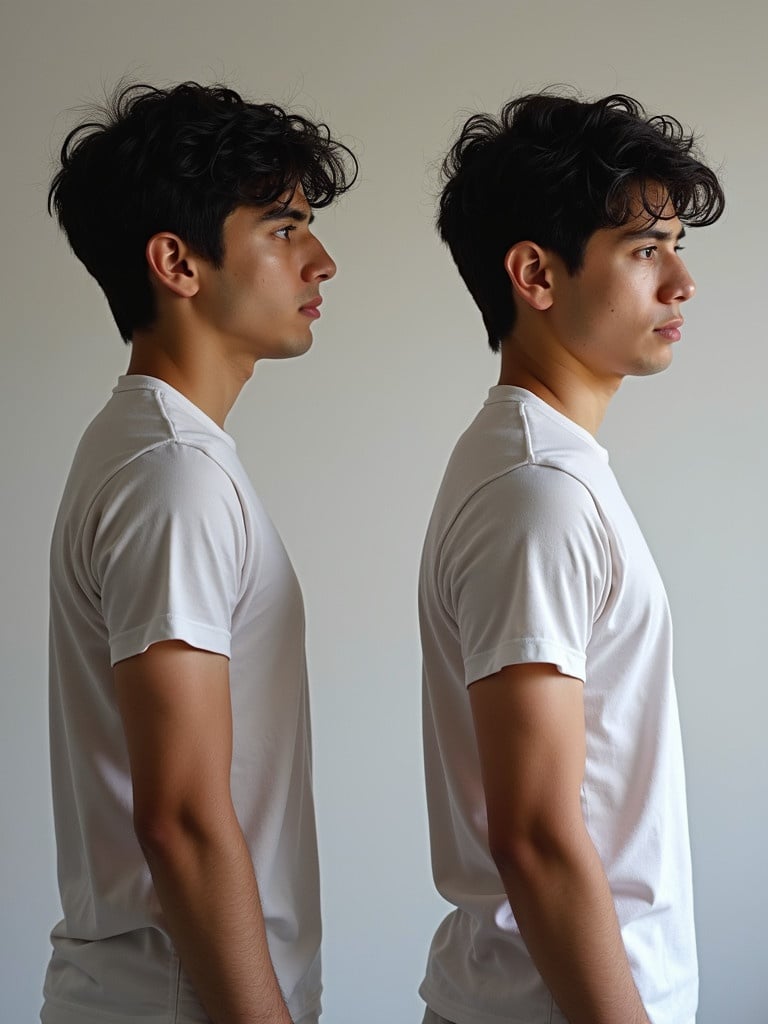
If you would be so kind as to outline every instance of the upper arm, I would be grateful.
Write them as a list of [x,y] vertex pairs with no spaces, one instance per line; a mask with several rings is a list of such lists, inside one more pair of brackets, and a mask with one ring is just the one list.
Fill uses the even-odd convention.
[[594,623],[603,610],[611,586],[610,542],[594,500],[583,484],[566,473],[543,465],[523,466],[485,485],[464,508],[442,546],[438,584],[443,603],[458,628],[467,684],[500,671],[506,664],[531,663],[556,666],[563,675],[585,678],[586,654]]
[[114,668],[116,697],[128,747],[134,795],[134,818],[139,835],[161,829],[170,821],[183,819],[187,824],[215,817],[229,801],[232,746],[232,718],[229,685],[229,661],[222,655],[194,648],[181,641],[172,640],[151,645],[145,652],[118,662]]
[[241,590],[247,547],[244,515],[234,484],[225,471],[206,453],[182,443],[169,443],[146,452],[131,462],[109,481],[92,508],[84,534],[84,558],[90,569],[97,608],[106,626],[113,665],[147,650],[154,643],[180,639],[196,649],[230,655],[232,618]]
[[486,802],[490,849],[497,860],[531,844],[542,850],[565,841],[582,827],[580,794],[585,762],[585,737],[582,681],[562,674],[552,664],[510,664],[496,673],[474,682],[468,689],[476,736]]

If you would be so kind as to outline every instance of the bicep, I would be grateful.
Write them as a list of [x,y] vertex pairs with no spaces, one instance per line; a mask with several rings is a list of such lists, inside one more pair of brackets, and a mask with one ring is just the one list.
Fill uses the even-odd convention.
[[580,794],[585,762],[585,742],[583,684],[579,679],[564,675],[551,664],[512,664],[470,685],[469,694],[485,793],[490,847],[503,850],[518,841],[540,840],[546,842],[571,833],[582,825]]
[[184,814],[191,806],[215,809],[217,802],[228,795],[232,747],[232,718],[229,685],[229,662],[225,656],[191,647],[181,641],[171,640],[151,645],[145,652],[118,662],[114,668],[116,698],[128,748],[134,795],[134,814],[137,824],[175,814]]

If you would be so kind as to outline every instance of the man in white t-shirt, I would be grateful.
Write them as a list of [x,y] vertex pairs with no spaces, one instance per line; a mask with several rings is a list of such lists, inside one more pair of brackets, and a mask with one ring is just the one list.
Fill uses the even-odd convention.
[[679,254],[685,225],[707,226],[722,213],[724,198],[716,176],[696,156],[691,140],[674,118],[648,118],[638,102],[620,95],[589,103],[547,92],[513,100],[497,118],[477,114],[467,121],[445,162],[438,226],[483,317],[491,348],[501,353],[500,381],[454,449],[436,501],[424,545],[419,592],[423,661],[424,739],[433,869],[438,890],[455,908],[436,930],[422,987],[427,1022],[474,1024],[694,1024],[698,985],[682,753],[672,670],[671,626],[665,590],[644,540],[609,466],[608,454],[595,438],[609,401],[625,376],[653,374],[668,367],[694,285]]
[[217,1024],[316,1024],[320,1011],[320,919],[302,597],[290,561],[237,456],[224,421],[259,359],[298,356],[310,347],[322,287],[336,267],[310,228],[313,207],[325,207],[353,184],[355,158],[321,126],[269,104],[249,103],[229,89],[186,83],[169,89],[129,86],[99,116],[69,133],[49,198],[74,251],[103,288],[122,336],[132,347],[128,370],[80,441],[62,498],[51,545],[50,714],[53,795],[63,919],[54,929],[41,1018],[45,1024],[182,1024],[211,1021]]

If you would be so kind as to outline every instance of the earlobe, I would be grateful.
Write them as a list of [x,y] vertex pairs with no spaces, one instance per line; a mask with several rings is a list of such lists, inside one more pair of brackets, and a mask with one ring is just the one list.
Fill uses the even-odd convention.
[[521,241],[510,248],[505,257],[505,269],[516,295],[533,309],[542,311],[550,308],[553,300],[551,267],[548,253],[537,244],[529,241]]
[[163,232],[152,236],[147,243],[145,254],[150,274],[158,285],[165,287],[180,297],[192,297],[200,289],[195,255],[191,252],[186,244],[177,236],[171,233]]

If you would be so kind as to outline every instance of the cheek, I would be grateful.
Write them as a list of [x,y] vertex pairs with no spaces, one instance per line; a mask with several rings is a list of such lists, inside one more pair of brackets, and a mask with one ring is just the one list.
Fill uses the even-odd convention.
[[610,332],[619,316],[620,308],[620,302],[619,297],[612,293],[610,289],[602,289],[598,288],[587,295],[582,295],[573,310],[573,325],[575,330],[583,335],[585,342],[596,341],[603,333]]
[[635,318],[642,307],[642,288],[638,288],[636,284],[623,279],[617,281],[609,279],[596,289],[591,308],[591,314],[593,321],[604,324],[607,329],[615,328],[618,323]]

